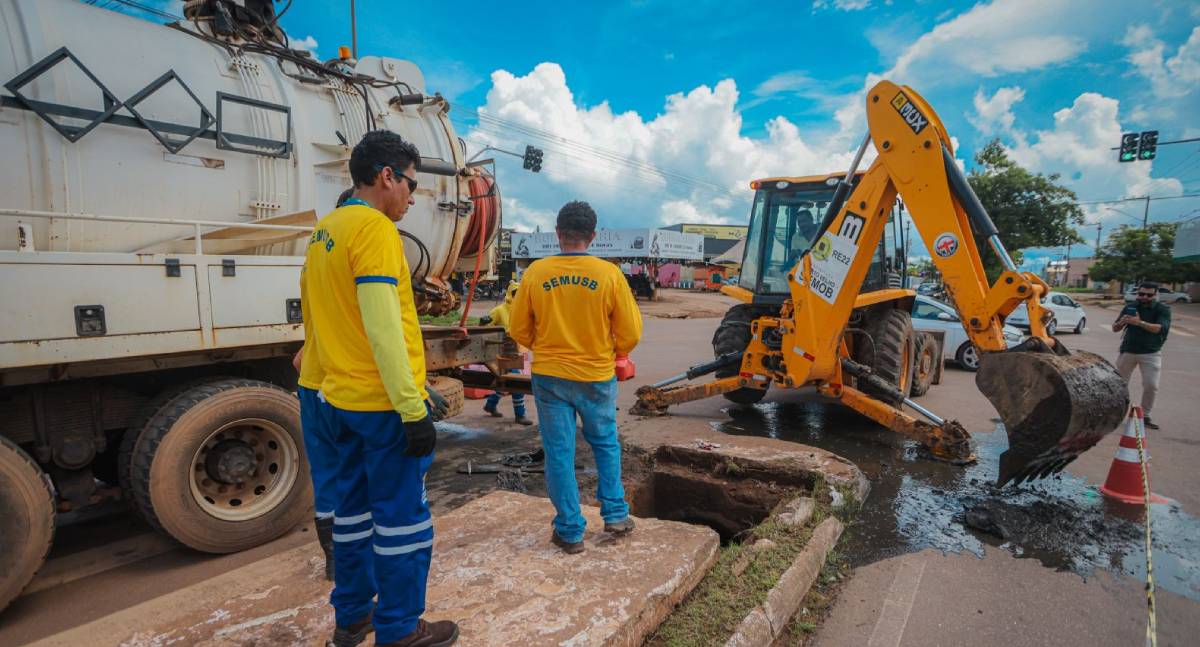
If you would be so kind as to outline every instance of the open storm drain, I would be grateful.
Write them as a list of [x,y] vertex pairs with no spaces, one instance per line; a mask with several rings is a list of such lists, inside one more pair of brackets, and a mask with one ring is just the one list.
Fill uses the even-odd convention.
[[778,504],[801,494],[810,494],[815,486],[814,479],[810,474],[785,471],[759,462],[736,459],[711,452],[662,445],[651,454],[652,467],[629,484],[628,492],[633,515],[704,525],[717,530],[724,544],[732,541],[767,518]]

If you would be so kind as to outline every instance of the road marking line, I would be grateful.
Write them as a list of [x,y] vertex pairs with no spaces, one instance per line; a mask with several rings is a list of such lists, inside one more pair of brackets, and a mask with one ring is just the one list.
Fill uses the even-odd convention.
[[892,583],[886,595],[881,612],[867,645],[869,647],[897,647],[901,642],[923,575],[926,565],[925,561],[916,555],[910,555],[902,558]]
[[152,532],[142,534],[47,561],[37,575],[20,595],[24,596],[65,584],[171,551],[179,545],[160,535]]

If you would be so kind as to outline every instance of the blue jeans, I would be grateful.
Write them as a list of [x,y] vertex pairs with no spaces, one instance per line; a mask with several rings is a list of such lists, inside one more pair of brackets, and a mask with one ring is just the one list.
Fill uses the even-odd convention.
[[615,378],[602,382],[583,382],[534,374],[532,378],[532,388],[538,412],[540,431],[545,452],[545,475],[549,496],[557,512],[553,522],[555,531],[562,540],[574,543],[582,540],[587,525],[580,509],[578,486],[575,475],[576,417],[582,420],[582,434],[592,448],[599,477],[596,494],[605,522],[617,522],[625,519],[629,513],[621,478],[621,451],[616,428],[616,402],[617,386]]
[[337,502],[334,520],[335,585],[331,594],[337,626],[349,626],[370,614],[375,596],[373,623],[378,643],[396,642],[414,630],[425,608],[426,587],[432,552],[433,530],[424,481],[434,455],[415,457],[404,456],[406,440],[403,422],[397,412],[353,412],[330,406],[332,429],[338,451]]
[[336,481],[338,466],[338,451],[333,437],[331,417],[331,406],[323,401],[318,391],[298,385],[297,390],[300,403],[301,423],[305,448],[309,464],[314,493],[315,515],[317,519],[328,519],[333,517],[338,500]]

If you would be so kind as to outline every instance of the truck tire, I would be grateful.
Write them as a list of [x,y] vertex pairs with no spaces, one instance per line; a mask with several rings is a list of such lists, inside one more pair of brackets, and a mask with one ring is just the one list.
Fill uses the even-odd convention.
[[[863,328],[872,340],[871,348],[865,349],[865,358],[875,374],[898,388],[900,393],[906,394],[910,391],[913,373],[914,353],[914,335],[910,314],[902,309],[888,308],[871,312]],[[893,405],[899,405],[900,401],[887,393],[873,388],[863,382],[860,387],[864,393]]]
[[312,504],[311,483],[302,438],[298,399],[291,393],[267,382],[237,378],[212,381],[193,386],[169,401],[148,421],[132,451],[131,488],[137,506],[151,526],[194,550],[212,553],[231,553],[259,545],[282,535],[307,517]]
[[[733,306],[728,310],[714,334],[712,342],[715,357],[732,352],[742,352],[747,348],[751,339],[751,323],[756,319],[767,314],[764,309],[746,304],[739,304]],[[766,395],[767,389],[749,388],[740,388],[723,395],[728,401],[743,405],[751,405],[757,403]],[[716,378],[725,378],[739,375],[739,366],[722,368],[715,373]]]
[[6,438],[0,436],[0,548],[0,612],[16,598],[44,563],[55,534],[55,505],[53,496],[41,470],[21,448]]
[[462,381],[448,376],[432,375],[427,378],[430,385],[448,402],[449,410],[445,417],[446,420],[462,413],[465,404],[464,387]]
[[915,358],[913,364],[913,376],[911,380],[910,397],[916,398],[924,395],[931,388],[936,370],[936,362],[942,358],[937,357],[937,341],[929,335],[917,333],[915,345]]
[[131,482],[132,456],[137,442],[146,426],[156,413],[177,396],[197,385],[211,381],[217,378],[205,378],[197,380],[191,380],[168,387],[148,400],[139,410],[122,435],[117,456],[117,476],[123,499],[140,514],[141,512],[134,500]]

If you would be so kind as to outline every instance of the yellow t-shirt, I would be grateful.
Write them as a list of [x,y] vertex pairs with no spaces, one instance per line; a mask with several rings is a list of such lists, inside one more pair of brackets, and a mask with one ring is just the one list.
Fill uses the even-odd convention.
[[305,342],[301,352],[301,366],[298,381],[299,385],[312,390],[319,390],[325,375],[320,363],[315,341],[315,329],[310,325],[311,315],[308,309],[310,305],[306,289],[306,282],[304,278],[304,267],[301,271],[301,302],[302,320],[305,325]]
[[618,266],[587,254],[563,254],[535,261],[525,272],[509,313],[508,333],[521,345],[531,348],[533,355],[532,370],[534,374],[588,382],[606,381],[614,377],[615,354],[629,354],[638,343],[642,330],[641,316],[628,284]]
[[[320,387],[326,399],[337,408],[355,411],[381,411],[393,409],[379,373],[362,321],[357,296],[357,283],[380,282],[395,285],[398,291],[405,344],[414,383],[424,398],[425,364],[422,338],[414,304],[409,269],[395,224],[380,212],[368,206],[357,204],[340,207],[320,220],[310,240],[301,281],[302,309],[306,310],[306,337],[314,340],[318,367],[325,372]],[[302,359],[302,378],[309,354],[306,338],[306,351]]]

